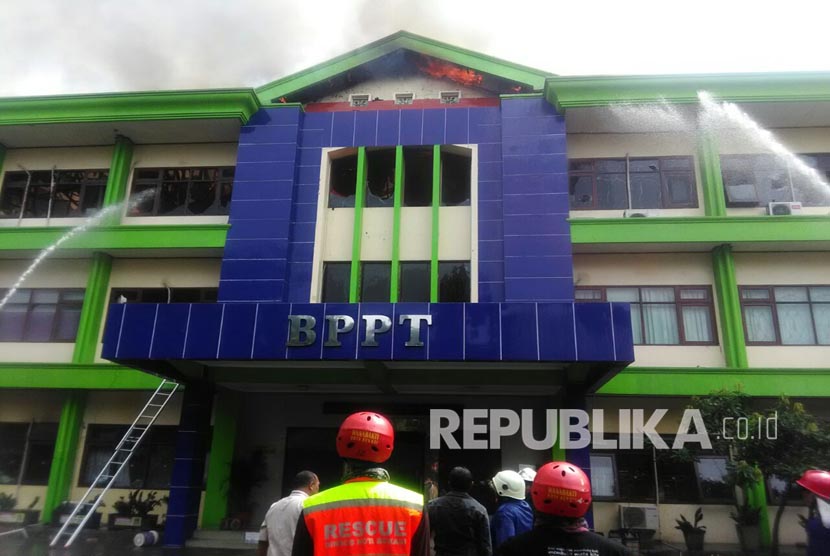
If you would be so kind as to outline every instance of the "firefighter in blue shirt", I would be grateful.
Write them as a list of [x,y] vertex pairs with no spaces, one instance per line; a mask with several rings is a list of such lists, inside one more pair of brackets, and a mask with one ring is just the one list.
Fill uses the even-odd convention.
[[492,538],[492,546],[494,550],[507,540],[517,535],[531,530],[533,526],[533,510],[525,499],[526,486],[523,477],[514,471],[506,470],[496,474],[491,481],[491,485],[495,490],[499,498],[499,505],[495,513],[491,516],[490,527]]

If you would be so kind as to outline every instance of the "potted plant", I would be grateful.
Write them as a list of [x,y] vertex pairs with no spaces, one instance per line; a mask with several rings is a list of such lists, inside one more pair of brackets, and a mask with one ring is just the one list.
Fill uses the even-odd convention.
[[[56,526],[63,525],[69,518],[77,503],[69,501],[64,501],[57,507],[53,513],[52,523]],[[88,529],[98,529],[100,526],[102,514],[97,511],[90,516],[85,527]],[[84,504],[82,511],[72,519],[72,524],[79,524],[83,518],[83,515],[94,505],[94,500]],[[106,505],[102,503],[97,508],[102,508]]]
[[760,550],[761,535],[760,532],[760,508],[753,508],[746,503],[735,506],[735,512],[729,513],[735,524],[741,548],[744,553],[753,553]]
[[147,530],[157,527],[159,515],[149,515],[155,509],[168,501],[168,496],[159,498],[157,490],[146,493],[140,489],[136,490],[129,492],[126,499],[122,496],[112,506],[117,512],[108,516],[108,528],[115,529],[137,528]]
[[25,509],[15,509],[17,502],[16,498],[8,494],[0,493],[0,523],[8,524],[29,525],[37,522],[40,512],[33,509],[39,500],[39,496],[35,498],[29,506]]
[[681,513],[680,519],[676,519],[677,524],[675,528],[682,531],[687,548],[690,553],[701,553],[703,549],[706,527],[699,525],[703,518],[702,508],[698,508],[694,515],[694,523],[690,522]]

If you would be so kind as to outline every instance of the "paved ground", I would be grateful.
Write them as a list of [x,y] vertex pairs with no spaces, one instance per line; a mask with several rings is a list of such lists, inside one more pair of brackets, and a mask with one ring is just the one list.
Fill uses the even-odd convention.
[[165,549],[157,546],[137,548],[133,544],[134,531],[84,531],[69,549],[57,548],[52,549],[48,548],[49,540],[56,530],[51,528],[37,526],[28,528],[29,539],[20,534],[0,536],[0,556],[198,556],[253,556],[256,547],[252,544],[250,549],[240,550],[194,548],[188,549]]

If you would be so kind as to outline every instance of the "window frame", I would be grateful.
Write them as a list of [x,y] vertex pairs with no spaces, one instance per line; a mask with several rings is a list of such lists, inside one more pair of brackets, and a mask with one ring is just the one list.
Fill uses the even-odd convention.
[[[17,428],[23,432],[21,445],[14,447],[19,449],[19,461],[13,482],[5,483],[0,483],[0,486],[13,486],[17,484],[18,476],[22,479],[20,484],[24,486],[47,486],[49,470],[42,482],[30,479],[30,473],[32,462],[31,454],[34,446],[52,446],[52,458],[54,454],[54,448],[58,430],[58,423],[49,421],[41,422],[30,421],[32,422],[0,422],[0,429],[10,427]],[[35,431],[35,427],[41,427],[45,429],[39,432]],[[24,463],[23,459],[24,452],[28,457]],[[53,428],[54,431],[46,431],[46,427]],[[9,447],[10,443],[4,443],[4,447]],[[47,432],[51,439],[46,438]],[[16,450],[10,450],[13,454]],[[31,425],[32,431],[28,430]]]
[[[752,167],[758,166],[757,159],[764,159],[779,162],[774,154],[766,153],[737,153],[735,154],[719,154],[719,161],[721,168],[721,179],[727,208],[766,207],[772,202],[791,202],[800,203],[805,207],[825,207],[830,206],[830,198],[825,197],[826,201],[824,204],[814,204],[809,200],[809,196],[799,198],[797,187],[798,183],[793,180],[793,172],[792,165],[788,160],[780,161],[786,171],[789,189],[792,197],[791,201],[774,201],[767,199],[762,199],[759,193],[756,181],[752,183],[756,193],[756,202],[740,201],[730,202],[727,189],[729,185],[726,181],[724,166],[724,159],[749,161]],[[808,153],[794,153],[796,157],[818,173],[830,178],[830,167],[826,168],[816,167],[804,158],[811,157],[815,159],[830,158],[830,152],[810,152]],[[753,173],[753,181],[756,178]]]
[[[189,217],[226,216],[230,214],[236,166],[171,166],[169,167],[147,167],[135,168],[132,174],[130,186],[130,199],[134,198],[137,188],[141,188],[143,192],[147,190],[153,190],[151,211],[145,213],[133,212],[138,210],[138,205],[127,211],[126,217],[136,218],[157,217],[167,218],[172,217]],[[211,210],[201,213],[191,213],[188,207],[190,201],[193,184],[208,180],[190,178],[183,180],[174,180],[178,184],[183,184],[186,188],[184,201],[181,213],[160,214],[159,210],[161,202],[163,184],[171,181],[165,179],[165,172],[172,171],[193,171],[196,170],[208,171],[214,170],[218,173],[213,182],[217,186]],[[227,205],[223,208],[221,204],[222,194],[225,186],[231,187]],[[138,177],[140,172],[156,172],[156,178]],[[224,175],[225,171],[231,171],[229,176]]]
[[165,292],[169,289],[171,294],[185,290],[197,291],[199,298],[197,301],[181,301],[171,300],[170,303],[195,303],[216,302],[218,291],[218,287],[209,287],[155,288],[140,288],[118,287],[110,289],[110,303],[114,304],[119,303],[117,296],[123,295],[126,292],[135,292],[137,295],[137,299],[132,301],[129,300],[125,303],[160,303],[156,301],[146,301],[142,298],[148,297],[151,292]]
[[[568,159],[569,197],[569,210],[578,211],[605,210],[660,210],[693,209],[700,208],[697,187],[697,175],[694,162],[694,155],[677,155],[676,156],[630,157],[613,157],[579,158]],[[631,175],[643,172],[625,171],[626,207],[620,208],[610,208],[598,207],[598,175],[617,175],[621,172],[598,172],[596,163],[616,161],[630,166],[631,161],[657,160],[660,166],[656,173],[659,177],[660,185],[660,206],[631,208]],[[668,176],[685,175],[691,177],[690,188],[690,203],[669,203],[671,197],[668,186]],[[584,206],[574,207],[572,203],[572,194],[570,190],[570,182],[572,177],[591,177],[591,206]],[[670,160],[687,160],[690,167],[688,171],[673,169],[663,169],[663,161]],[[591,169],[571,170],[571,165],[576,164],[590,164]]]
[[[739,286],[739,295],[741,307],[741,315],[746,345],[751,346],[811,347],[822,347],[830,345],[819,343],[819,335],[815,319],[814,304],[821,303],[830,305],[830,302],[812,300],[811,288],[830,288],[829,284],[779,284],[776,285]],[[815,343],[795,344],[784,344],[781,338],[780,325],[777,306],[780,304],[807,304],[810,310],[810,317]],[[750,341],[745,310],[746,306],[765,307],[770,307],[775,337],[775,341],[769,342]],[[807,301],[776,301],[775,294],[775,288],[802,288],[806,290]],[[766,290],[768,294],[768,299],[744,299],[744,292],[749,290]]]
[[[103,207],[103,201],[105,196],[109,173],[109,168],[83,168],[79,169],[55,169],[55,187],[51,188],[52,175],[48,179],[50,189],[49,194],[51,209],[47,205],[47,213],[42,215],[35,214],[31,215],[26,214],[27,210],[23,203],[23,197],[26,196],[26,205],[33,205],[35,198],[31,196],[31,187],[35,184],[34,174],[50,174],[54,170],[33,170],[29,172],[33,177],[27,194],[26,190],[27,173],[23,171],[8,171],[4,173],[2,184],[0,188],[0,208],[5,203],[7,194],[12,191],[22,189],[21,205],[16,214],[4,214],[0,210],[0,219],[13,219],[21,217],[22,208],[22,219],[71,218],[85,218],[89,216],[82,211],[87,194],[87,188],[100,188],[99,204],[93,208],[96,213]],[[54,215],[54,208],[56,201],[55,197],[61,188],[77,185],[79,189],[78,201],[79,213],[67,215]],[[70,173],[84,173],[80,183],[62,182],[61,178]],[[22,185],[8,183],[9,180],[18,177],[23,177]],[[97,178],[90,178],[87,174],[96,172],[102,175]]]
[[[588,291],[601,292],[601,299],[574,299],[578,303],[588,303],[607,302],[607,289],[637,288],[639,301],[626,303],[641,305],[645,304],[654,305],[666,305],[673,304],[675,308],[675,316],[677,324],[679,342],[675,344],[641,343],[633,345],[638,346],[712,346],[719,345],[718,325],[715,314],[713,289],[711,285],[628,285],[624,286],[577,286],[574,291]],[[711,329],[712,340],[708,342],[687,341],[682,310],[684,306],[701,307],[707,307]],[[642,302],[642,292],[643,288],[672,288],[674,292],[674,302]],[[696,299],[681,299],[681,292],[685,290],[702,290],[706,292],[706,298],[702,300]],[[645,323],[641,313],[640,324],[641,338],[646,339]]]
[[[29,298],[26,304],[27,308],[22,326],[23,336],[18,340],[0,340],[0,344],[7,343],[74,343],[77,338],[77,327],[75,336],[71,339],[58,339],[58,326],[60,321],[58,317],[62,311],[69,309],[78,309],[78,321],[83,308],[83,297],[79,300],[65,300],[64,296],[68,294],[83,294],[85,290],[81,288],[20,288],[15,292],[30,292]],[[46,292],[57,292],[58,300],[54,305],[54,310],[49,339],[45,340],[37,340],[27,339],[31,318],[35,307],[48,304],[33,301],[35,291]],[[0,300],[7,294],[10,288],[1,288],[0,293]],[[22,305],[22,303],[14,303],[10,299],[7,305]]]

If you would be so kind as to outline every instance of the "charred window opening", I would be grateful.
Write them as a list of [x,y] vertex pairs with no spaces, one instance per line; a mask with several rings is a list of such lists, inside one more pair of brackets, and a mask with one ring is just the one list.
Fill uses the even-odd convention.
[[414,102],[414,93],[396,93],[394,96],[396,105],[412,105]]
[[469,206],[471,191],[471,153],[465,149],[448,148],[444,147],[441,154],[441,206]]
[[357,154],[353,153],[331,159],[329,185],[329,208],[353,208],[355,205],[355,192],[357,173]]
[[430,302],[430,262],[402,262],[400,265],[399,302]]
[[391,269],[391,263],[387,262],[366,262],[362,264],[361,283],[361,291],[360,302],[388,302],[390,295]]
[[328,262],[324,263],[322,296],[322,302],[335,303],[349,303],[350,278],[351,263],[347,262]]
[[432,187],[433,147],[405,147],[403,151],[404,161],[404,178],[403,205],[408,207],[431,206],[432,202]]
[[354,94],[350,96],[350,105],[353,107],[363,107],[368,106],[370,98],[370,94]]
[[175,287],[173,288],[122,288],[112,289],[110,296],[110,303],[194,303],[217,302],[218,288],[185,288]]
[[440,103],[445,104],[455,104],[459,103],[461,96],[459,91],[444,91],[440,93]]
[[439,282],[439,302],[470,302],[470,262],[440,262],[438,266]]
[[19,218],[25,197],[26,206],[23,212],[23,218],[47,218],[82,217],[93,213],[101,208],[108,175],[108,170],[48,170],[31,172],[31,180],[25,172],[6,172],[0,199],[0,218]]
[[225,215],[229,213],[234,171],[233,167],[185,167],[181,168],[147,169],[136,169],[133,180],[132,191],[133,197],[151,189],[154,194],[145,196],[142,200],[131,207],[129,216],[172,216]]
[[366,156],[368,169],[366,207],[392,207],[394,203],[395,171],[395,149],[367,149]]

